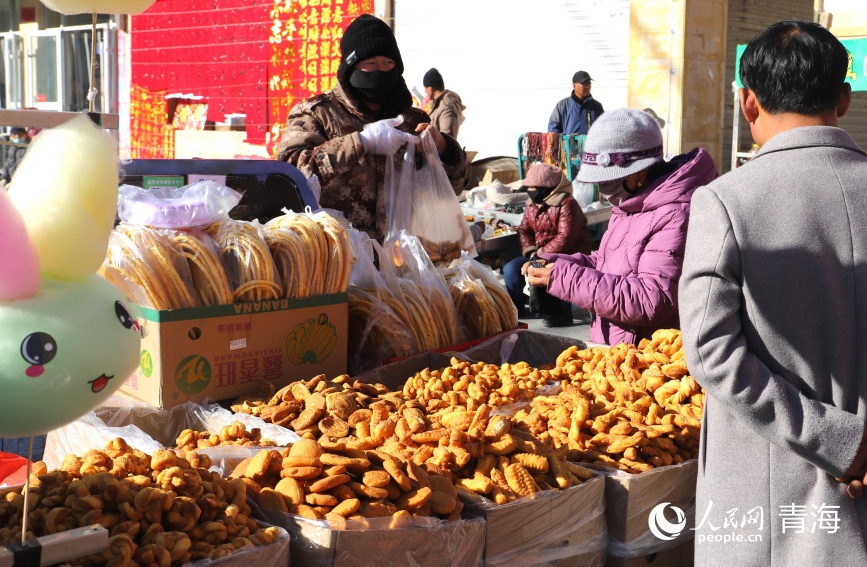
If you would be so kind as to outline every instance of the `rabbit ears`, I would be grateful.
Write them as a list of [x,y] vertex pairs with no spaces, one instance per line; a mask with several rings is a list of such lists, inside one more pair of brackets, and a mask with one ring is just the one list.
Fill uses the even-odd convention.
[[33,295],[37,292],[40,280],[38,255],[35,247],[29,237],[22,217],[5,191],[0,188],[0,302],[26,298]]
[[82,114],[59,126],[41,132],[34,140],[17,169],[8,193],[0,196],[0,302],[32,296],[38,288],[40,275],[62,281],[80,281],[93,277],[105,259],[109,238],[115,219],[118,196],[118,161],[116,144],[109,134],[97,126],[86,115]]

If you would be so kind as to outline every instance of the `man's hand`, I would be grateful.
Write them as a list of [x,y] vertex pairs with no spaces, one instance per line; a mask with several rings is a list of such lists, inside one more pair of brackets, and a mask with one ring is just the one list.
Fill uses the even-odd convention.
[[849,496],[856,499],[862,496],[864,484],[867,484],[867,428],[865,428],[859,448],[853,461],[849,468],[845,471],[842,478],[836,479],[843,483],[847,484],[847,492]]

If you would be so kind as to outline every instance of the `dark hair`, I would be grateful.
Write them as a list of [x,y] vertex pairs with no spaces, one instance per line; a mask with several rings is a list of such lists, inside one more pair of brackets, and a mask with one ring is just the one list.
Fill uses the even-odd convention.
[[763,108],[772,115],[789,112],[807,116],[813,116],[836,107],[841,95],[848,68],[848,52],[839,40],[823,27],[816,23],[790,20],[773,24],[757,35],[749,43],[741,58],[739,75],[744,87],[752,91]]
[[26,128],[20,127],[12,127],[10,130],[10,134],[26,134],[27,132]]

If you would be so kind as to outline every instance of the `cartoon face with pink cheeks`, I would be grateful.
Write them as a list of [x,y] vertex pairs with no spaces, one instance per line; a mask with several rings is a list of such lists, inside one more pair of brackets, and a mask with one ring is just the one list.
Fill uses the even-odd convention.
[[[42,434],[77,419],[104,401],[121,386],[138,364],[141,335],[139,326],[117,288],[95,274],[104,257],[117,203],[117,160],[112,139],[83,116],[53,129],[43,131],[28,151],[13,180],[8,194],[0,189],[0,437],[10,437]],[[54,167],[46,167],[58,146],[83,148],[87,159],[79,157]]]

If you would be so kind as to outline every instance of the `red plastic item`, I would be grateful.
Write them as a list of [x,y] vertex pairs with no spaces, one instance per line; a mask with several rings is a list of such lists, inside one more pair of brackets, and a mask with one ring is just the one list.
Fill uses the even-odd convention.
[[10,453],[0,452],[0,482],[5,482],[10,485],[23,483],[23,476],[20,482],[13,483],[11,477],[17,472],[26,466],[27,462],[26,458]]

